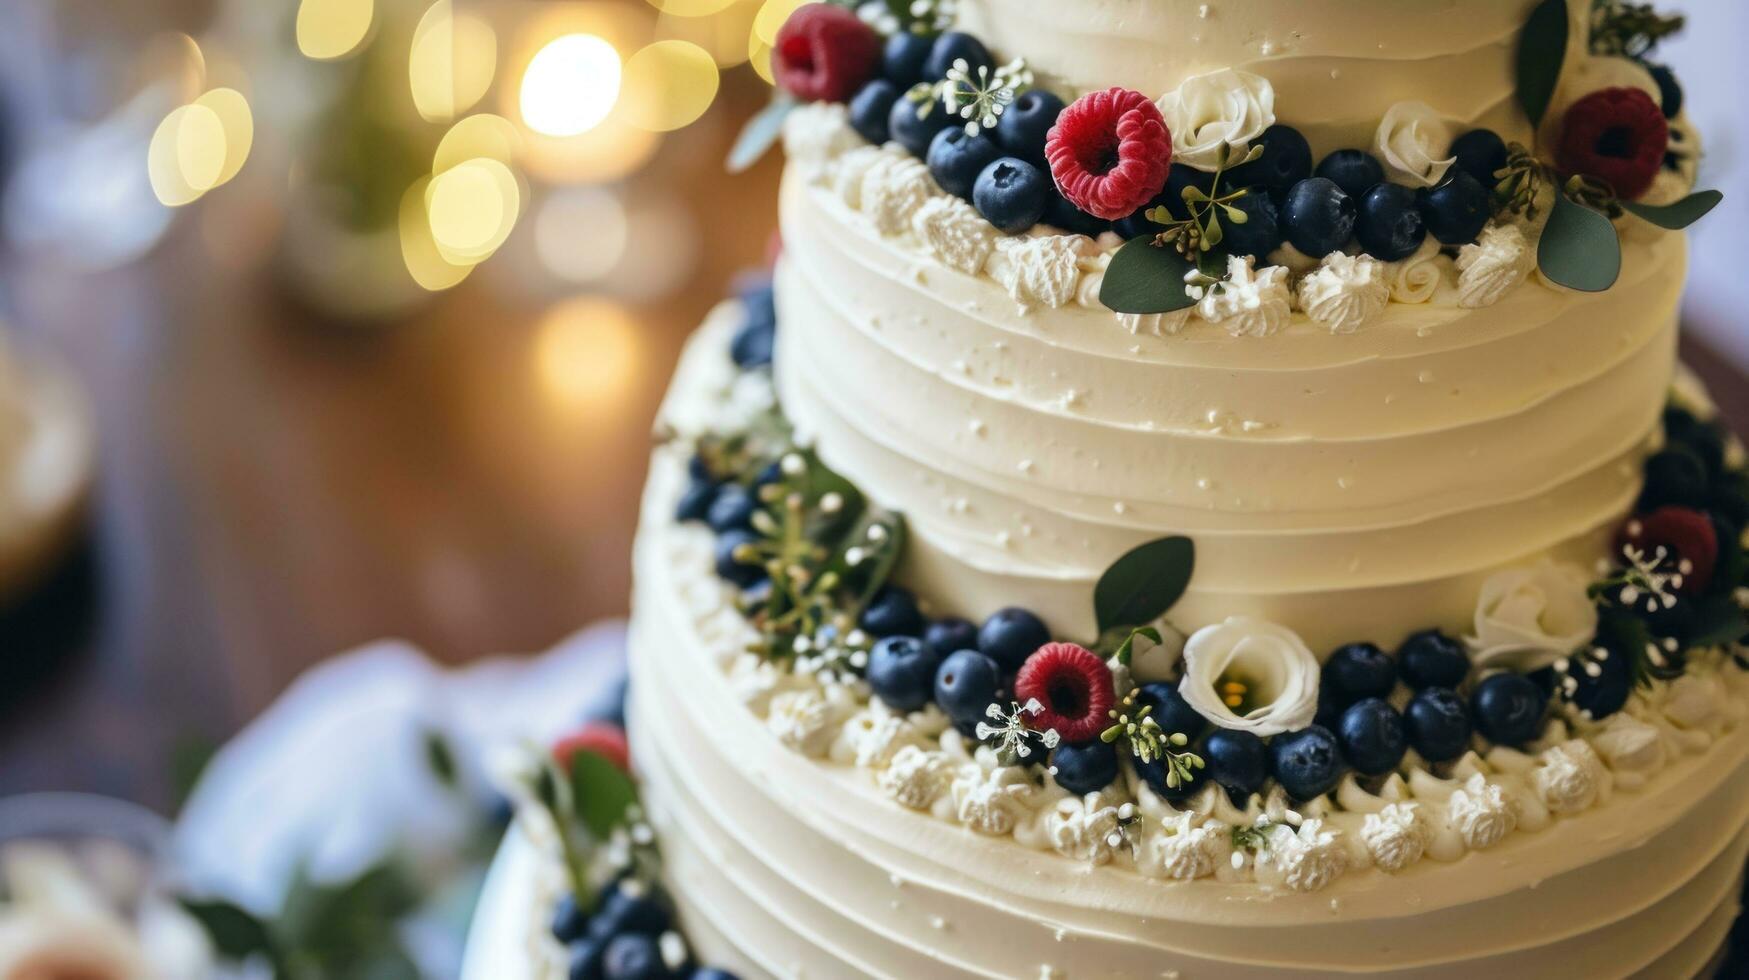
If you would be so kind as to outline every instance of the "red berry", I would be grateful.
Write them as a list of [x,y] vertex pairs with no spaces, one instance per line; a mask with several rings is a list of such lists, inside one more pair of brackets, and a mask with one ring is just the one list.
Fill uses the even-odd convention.
[[1718,557],[1718,544],[1716,530],[1710,518],[1700,511],[1680,506],[1665,506],[1629,519],[1618,536],[1618,546],[1631,545],[1645,553],[1648,559],[1656,558],[1658,548],[1663,548],[1667,557],[1663,564],[1682,573],[1681,583],[1676,589],[1679,593],[1692,596],[1703,592],[1711,582]]
[[875,73],[881,61],[882,42],[873,29],[848,10],[823,3],[809,3],[796,9],[778,32],[772,52],[772,65],[775,79],[781,87],[801,99],[811,101],[845,102]]
[[1172,154],[1171,135],[1157,106],[1142,93],[1116,87],[1087,94],[1064,109],[1047,135],[1046,154],[1054,180],[1064,197],[1083,211],[1099,218],[1114,220],[1125,218],[1159,194],[1165,185]]
[[624,772],[630,773],[629,748],[625,731],[616,725],[598,722],[586,724],[576,731],[559,739],[552,747],[553,757],[560,767],[568,770],[573,756],[579,752],[591,752],[602,757]]
[[1063,741],[1070,744],[1084,743],[1097,737],[1111,723],[1108,715],[1116,700],[1110,671],[1103,660],[1089,650],[1073,643],[1054,642],[1045,644],[1027,658],[1014,679],[1015,697],[1023,704],[1034,698],[1043,706],[1043,712],[1028,717],[1028,724],[1036,730],[1055,730]]
[[1648,189],[1662,166],[1669,139],[1668,124],[1659,106],[1647,93],[1636,88],[1614,87],[1590,93],[1572,104],[1565,113],[1556,162],[1565,175],[1581,174],[1605,179],[1623,199],[1636,199]]

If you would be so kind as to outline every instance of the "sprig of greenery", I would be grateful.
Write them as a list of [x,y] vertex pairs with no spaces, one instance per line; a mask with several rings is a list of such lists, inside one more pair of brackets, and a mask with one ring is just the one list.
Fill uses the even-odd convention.
[[1205,762],[1196,752],[1184,750],[1190,740],[1183,732],[1165,732],[1152,716],[1152,705],[1137,706],[1138,688],[1127,691],[1119,704],[1107,713],[1114,723],[1100,734],[1101,741],[1110,744],[1123,743],[1133,757],[1143,764],[1162,759],[1166,768],[1166,785],[1175,790],[1193,780],[1196,771],[1205,768]]
[[[1145,217],[1166,229],[1156,235],[1155,244],[1171,247],[1200,270],[1205,256],[1221,244],[1225,234],[1221,221],[1223,214],[1230,223],[1242,224],[1247,221],[1246,213],[1233,206],[1234,202],[1246,196],[1248,191],[1242,188],[1221,192],[1221,180],[1229,168],[1224,162],[1215,172],[1208,193],[1193,185],[1185,187],[1180,193],[1188,216],[1182,219],[1175,217],[1167,206],[1158,206],[1145,212]],[[1253,146],[1235,165],[1252,162],[1261,156],[1264,147],[1259,144]]]
[[1591,11],[1590,50],[1596,54],[1621,56],[1638,59],[1647,55],[1663,40],[1681,31],[1686,23],[1683,15],[1666,15],[1658,13],[1651,4],[1621,2],[1621,0],[1596,0]]
[[1540,160],[1529,147],[1517,142],[1508,143],[1506,165],[1494,174],[1497,181],[1493,194],[1496,212],[1508,212],[1522,215],[1528,220],[1535,220],[1539,213],[1538,200],[1543,188],[1554,180],[1553,170]]

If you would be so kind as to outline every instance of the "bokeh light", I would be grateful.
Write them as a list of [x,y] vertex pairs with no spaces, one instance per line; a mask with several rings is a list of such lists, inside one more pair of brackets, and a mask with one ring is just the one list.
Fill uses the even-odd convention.
[[497,38],[490,25],[475,16],[453,14],[452,0],[437,0],[421,18],[414,32],[409,59],[409,79],[416,109],[427,121],[446,121],[469,109],[487,92],[496,70]]
[[749,57],[749,42],[753,21],[762,5],[762,0],[739,0],[719,14],[700,17],[680,16],[665,12],[656,25],[655,33],[658,38],[690,41],[709,52],[719,68],[729,68],[746,62]]
[[707,110],[717,94],[719,81],[716,63],[711,54],[699,46],[683,40],[663,40],[644,46],[625,62],[623,89],[626,115],[633,126],[654,131],[671,131],[692,123]]
[[626,252],[629,231],[626,210],[617,193],[599,187],[582,186],[562,189],[548,196],[535,214],[533,231],[536,254],[542,266],[559,278],[574,283],[589,283],[604,279],[619,266]]
[[296,19],[296,37],[298,48],[304,55],[313,59],[330,60],[344,57],[357,49],[369,33],[373,18],[373,0],[301,0]]
[[473,265],[451,263],[443,256],[434,239],[427,208],[427,195],[432,178],[424,177],[414,183],[402,197],[399,213],[399,231],[403,262],[411,277],[422,289],[440,291],[457,285],[469,275]]
[[553,137],[567,137],[585,133],[599,125],[613,109],[621,87],[621,58],[610,42],[591,34],[567,34],[551,40],[533,56],[522,77],[519,102],[523,122],[533,131]]
[[441,173],[468,160],[484,157],[496,160],[509,166],[515,162],[519,141],[519,134],[514,125],[502,117],[487,113],[480,113],[458,121],[443,137],[433,155],[432,173]]
[[809,0],[765,0],[753,22],[753,33],[766,48],[773,46],[778,32],[782,26],[797,9],[805,4]]
[[635,384],[642,351],[636,322],[622,306],[598,297],[582,296],[556,304],[544,317],[535,331],[533,348],[534,368],[539,387],[549,403],[560,410],[593,418],[596,412],[616,409],[625,402]]
[[222,163],[217,177],[207,189],[230,181],[242,168],[253,145],[254,125],[251,109],[243,94],[233,88],[216,88],[195,99],[194,105],[204,107],[212,112],[219,122],[223,133]]
[[425,195],[432,236],[440,254],[452,264],[473,264],[484,260],[503,244],[515,224],[520,208],[520,190],[515,176],[502,161],[484,157],[466,161],[433,176]]
[[720,13],[735,4],[738,0],[647,0],[661,12],[687,18],[703,18]]
[[217,184],[226,162],[225,133],[223,123],[216,112],[204,105],[191,104],[179,107],[168,114],[155,131],[148,147],[148,173],[154,194],[162,204],[173,207],[188,204]]

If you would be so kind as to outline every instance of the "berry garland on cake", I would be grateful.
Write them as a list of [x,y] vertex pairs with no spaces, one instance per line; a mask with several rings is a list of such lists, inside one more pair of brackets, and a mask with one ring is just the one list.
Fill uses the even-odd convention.
[[[1168,876],[1214,873],[1209,862],[1159,850],[1189,847],[1198,827],[1224,827],[1233,872],[1299,889],[1319,888],[1341,870],[1342,816],[1365,814],[1354,835],[1372,863],[1390,872],[1427,853],[1488,847],[1513,826],[1530,829],[1604,799],[1612,782],[1642,786],[1667,756],[1644,756],[1660,728],[1710,730],[1744,714],[1737,687],[1749,663],[1749,568],[1741,529],[1749,515],[1749,481],[1740,444],[1695,409],[1673,403],[1664,414],[1665,445],[1646,460],[1644,488],[1608,559],[1593,571],[1549,562],[1495,573],[1481,589],[1471,636],[1423,629],[1389,650],[1361,639],[1318,659],[1289,628],[1241,615],[1182,636],[1168,614],[1194,574],[1194,544],[1183,537],[1150,542],[1121,557],[1099,580],[1093,598],[1100,636],[1069,641],[1025,608],[1002,608],[980,623],[926,613],[927,603],[889,579],[906,541],[902,516],[881,510],[794,440],[774,407],[735,431],[698,435],[675,517],[714,533],[716,574],[733,588],[750,632],[751,679],[780,739],[808,755],[836,754],[834,738],[850,740],[844,753],[879,765],[881,785],[903,806],[943,812],[983,833],[1019,833],[1026,787],[1055,784],[1066,798],[1050,826],[1096,809],[1107,837],[1051,845],[1105,859],[1126,850]],[[776,330],[768,284],[743,293],[743,318],[728,345],[745,381],[769,384],[769,353]],[[1417,810],[1422,796],[1447,802],[1444,845]],[[785,684],[784,676],[817,681],[824,697]],[[982,758],[976,780],[949,773]],[[826,724],[834,713],[849,716],[841,736]],[[1172,831],[1171,819],[1209,818]]]
[[[1194,76],[1160,97],[1115,87],[1070,100],[1038,88],[1024,58],[1000,64],[977,37],[947,29],[952,10],[888,4],[802,5],[781,28],[772,54],[778,99],[748,127],[731,158],[732,168],[746,167],[784,132],[793,161],[822,181],[836,171],[847,203],[860,204],[883,235],[914,230],[928,252],[966,273],[992,272],[1023,306],[1060,306],[1079,297],[1109,307],[1130,330],[1175,334],[1191,311],[1237,335],[1266,336],[1284,328],[1295,309],[1335,333],[1352,333],[1381,314],[1387,301],[1425,302],[1447,275],[1455,279],[1458,306],[1494,304],[1536,269],[1552,285],[1594,292],[1613,286],[1622,265],[1617,229],[1627,218],[1664,230],[1685,227],[1719,203],[1717,191],[1690,192],[1697,153],[1681,114],[1682,92],[1671,70],[1650,60],[1658,41],[1681,26],[1638,5],[1602,2],[1591,26],[1589,63],[1569,67],[1584,92],[1551,116],[1567,45],[1566,0],[1546,0],[1534,10],[1518,42],[1518,101],[1538,135],[1527,148],[1482,128],[1456,134],[1423,102],[1398,102],[1381,118],[1372,147],[1337,149],[1318,161],[1301,132],[1277,120],[1269,81],[1231,68]],[[858,156],[857,139],[903,156]],[[1024,235],[1055,243],[1027,249],[1002,236]],[[959,203],[922,206],[937,193]],[[817,106],[784,123],[801,102]]]

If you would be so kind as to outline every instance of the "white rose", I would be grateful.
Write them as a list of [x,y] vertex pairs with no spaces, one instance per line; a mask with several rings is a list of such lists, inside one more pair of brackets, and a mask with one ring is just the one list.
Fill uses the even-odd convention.
[[[1320,665],[1298,635],[1283,626],[1247,616],[1234,616],[1221,623],[1201,628],[1188,639],[1183,652],[1184,676],[1178,692],[1192,707],[1219,727],[1248,731],[1263,737],[1306,727],[1316,714]],[[1224,701],[1220,687],[1226,682],[1244,685],[1243,700],[1252,706],[1241,716]]]
[[1250,143],[1275,122],[1273,88],[1264,77],[1228,68],[1183,79],[1178,88],[1161,97],[1157,102],[1172,137],[1173,160],[1197,170],[1211,172],[1242,159]]
[[1480,667],[1507,667],[1522,672],[1535,671],[1567,655],[1593,638],[1597,624],[1596,608],[1587,594],[1587,577],[1576,566],[1546,562],[1530,567],[1495,572],[1483,585],[1475,614],[1472,660]]
[[1434,109],[1419,101],[1396,102],[1385,114],[1375,134],[1374,151],[1384,163],[1387,175],[1393,182],[1413,187],[1433,187],[1442,179],[1456,158],[1447,157],[1453,137],[1449,127]]

